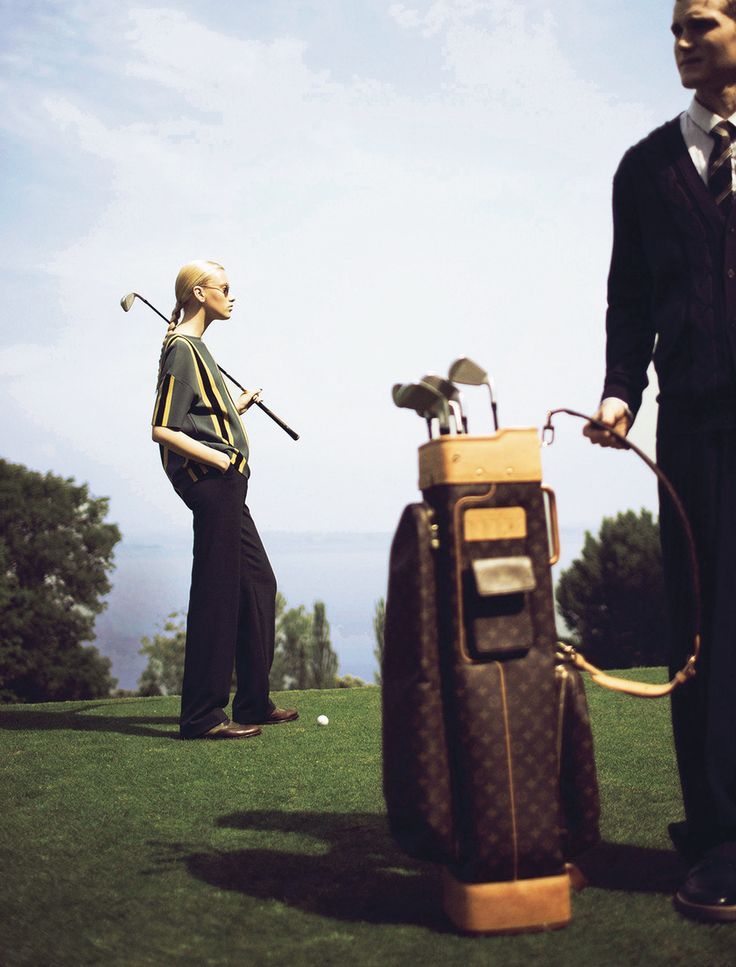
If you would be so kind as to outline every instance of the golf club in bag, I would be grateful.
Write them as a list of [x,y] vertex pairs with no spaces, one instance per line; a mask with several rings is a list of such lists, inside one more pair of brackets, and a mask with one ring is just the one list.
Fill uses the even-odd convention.
[[[120,301],[120,305],[125,312],[128,312],[137,298],[145,304],[162,319],[169,325],[170,320],[165,317],[160,311],[143,297],[137,293],[131,292],[122,297]],[[295,441],[299,439],[299,434],[289,426],[268,407],[260,400],[256,400],[255,404]],[[221,373],[243,392],[247,392],[241,384],[222,367],[218,365]]]
[[460,357],[451,364],[448,373],[448,380],[454,383],[459,383],[465,385],[486,385],[489,391],[490,400],[494,430],[499,430],[497,404],[494,389],[493,382],[488,373],[478,364],[467,357]]
[[[445,435],[419,447],[419,484],[424,501],[407,506],[401,518],[391,549],[382,670],[384,791],[391,833],[405,853],[443,865],[443,908],[456,927],[469,932],[512,932],[564,926],[571,920],[570,890],[575,878],[571,858],[598,841],[599,799],[588,710],[578,666],[598,673],[598,682],[623,691],[638,685],[601,674],[573,651],[557,645],[550,566],[559,558],[559,543],[554,494],[542,484],[540,439],[536,428],[504,428],[489,436]],[[638,694],[666,694],[670,686],[639,686]],[[684,682],[693,668],[679,673]],[[551,413],[545,435],[551,433]]]

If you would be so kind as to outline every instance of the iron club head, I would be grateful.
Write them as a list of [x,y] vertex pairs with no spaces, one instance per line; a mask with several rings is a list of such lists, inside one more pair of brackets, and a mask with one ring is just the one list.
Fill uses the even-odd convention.
[[431,386],[443,395],[452,413],[455,425],[455,429],[457,433],[467,432],[467,421],[463,413],[462,400],[461,395],[457,387],[449,380],[444,378],[437,374],[429,373],[422,377],[421,382]]
[[451,381],[467,385],[486,385],[489,391],[494,428],[498,431],[497,405],[492,381],[487,372],[477,363],[467,357],[460,357],[451,364],[448,375]]
[[453,362],[449,369],[448,377],[450,381],[457,382],[467,385],[483,385],[488,383],[488,374],[483,368],[468,357],[461,357]]
[[168,324],[170,320],[146,299],[136,292],[131,292],[121,298],[120,305],[125,312],[128,312],[132,306],[136,298],[145,304],[165,322]]

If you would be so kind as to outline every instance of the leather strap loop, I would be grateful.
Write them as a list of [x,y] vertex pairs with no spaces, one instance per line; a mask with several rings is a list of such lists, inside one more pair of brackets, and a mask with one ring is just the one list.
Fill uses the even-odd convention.
[[669,695],[679,686],[695,675],[701,644],[701,598],[699,569],[694,539],[690,523],[684,507],[672,484],[662,470],[640,449],[627,438],[595,418],[567,408],[559,408],[548,413],[546,423],[543,429],[543,439],[546,446],[554,442],[554,428],[551,420],[556,414],[561,413],[583,419],[597,428],[608,432],[622,444],[624,448],[632,450],[655,474],[672,502],[682,527],[688,550],[693,602],[693,639],[692,652],[682,669],[676,673],[668,683],[660,685],[634,681],[609,675],[589,662],[571,646],[558,642],[558,657],[573,664],[578,668],[589,673],[593,681],[601,687],[638,697],[657,698]]

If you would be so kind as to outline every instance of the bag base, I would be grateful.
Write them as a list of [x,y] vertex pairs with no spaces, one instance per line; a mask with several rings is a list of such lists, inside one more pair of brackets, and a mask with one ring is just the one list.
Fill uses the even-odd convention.
[[567,874],[519,880],[483,883],[465,883],[456,879],[447,869],[443,869],[443,904],[445,912],[455,927],[469,933],[512,933],[562,928],[571,922],[570,878]]

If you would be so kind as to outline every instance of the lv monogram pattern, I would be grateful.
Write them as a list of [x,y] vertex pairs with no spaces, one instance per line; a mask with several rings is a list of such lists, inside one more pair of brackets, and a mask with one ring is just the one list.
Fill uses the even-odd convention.
[[558,663],[557,668],[559,722],[558,741],[561,811],[561,829],[565,856],[573,856],[596,844],[599,838],[598,829],[600,806],[592,736],[584,686],[580,672],[566,663]]
[[[551,875],[561,872],[563,859],[598,840],[598,796],[589,723],[582,685],[571,668],[565,678],[555,673],[555,629],[546,520],[541,490],[535,483],[488,486],[436,486],[425,491],[426,504],[406,508],[392,546],[386,620],[383,683],[384,788],[392,834],[409,854],[447,863],[456,877],[466,882],[484,882]],[[494,622],[468,579],[473,559],[526,555],[532,560],[536,586],[513,605],[511,622],[502,612]],[[493,541],[462,541],[462,519],[455,512],[457,502],[472,494],[483,498],[471,506],[524,507],[527,520],[527,537]],[[434,552],[429,545],[428,507],[439,527],[440,547]]]
[[407,507],[402,516],[392,545],[386,613],[384,656],[382,670],[384,792],[392,835],[406,852],[419,858],[447,862],[453,858],[453,828],[451,810],[450,772],[444,725],[437,630],[437,599],[433,553],[430,543],[430,514],[426,505],[414,504]]

